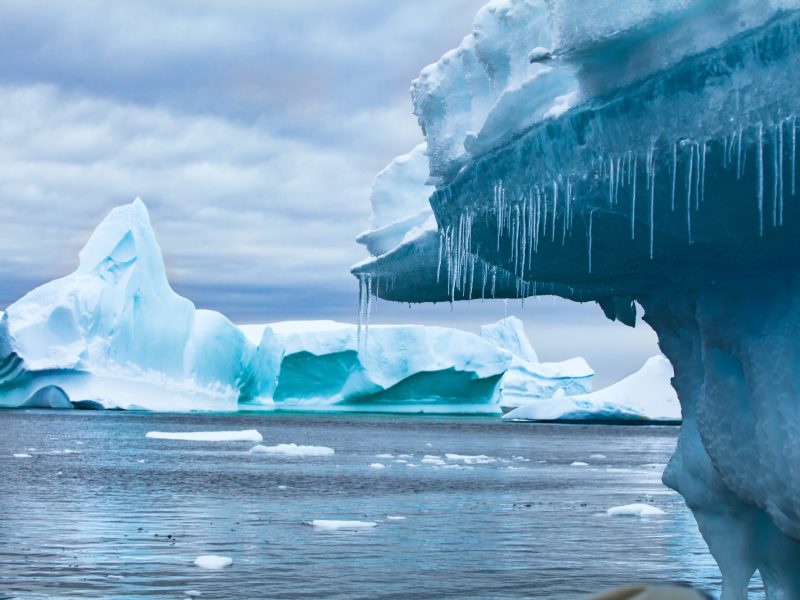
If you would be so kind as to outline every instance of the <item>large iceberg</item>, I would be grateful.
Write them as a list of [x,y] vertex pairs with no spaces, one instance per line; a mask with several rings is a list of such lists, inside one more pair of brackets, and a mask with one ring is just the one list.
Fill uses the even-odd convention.
[[484,7],[462,45],[422,72],[411,88],[415,110],[426,139],[435,230],[404,239],[353,268],[364,289],[387,299],[412,302],[553,294],[579,301],[597,301],[608,317],[633,325],[639,305],[675,370],[673,384],[681,401],[683,423],[678,447],[663,480],[683,495],[722,570],[725,599],[744,598],[750,576],[759,569],[769,598],[800,598],[800,341],[795,324],[800,316],[797,236],[800,223],[797,147],[800,85],[800,3],[796,0],[671,0],[620,2],[613,0],[497,0]]
[[681,421],[680,407],[676,393],[670,384],[673,373],[672,366],[665,357],[658,355],[648,359],[640,370],[605,388],[594,392],[567,396],[558,394],[525,403],[504,415],[505,420],[558,421],[608,421],[647,422],[672,422]]

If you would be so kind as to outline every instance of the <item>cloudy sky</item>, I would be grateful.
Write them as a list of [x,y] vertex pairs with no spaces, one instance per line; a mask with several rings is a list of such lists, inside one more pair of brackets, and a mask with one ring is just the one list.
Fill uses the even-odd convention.
[[[110,208],[139,196],[148,204],[175,289],[202,307],[219,309],[238,322],[312,318],[354,319],[357,290],[348,268],[366,254],[352,239],[369,224],[368,193],[373,176],[396,155],[406,152],[423,139],[410,109],[409,85],[420,69],[460,42],[483,0],[225,0],[63,1],[7,0],[0,4],[0,228],[0,305],[5,306],[31,288],[75,269],[79,247]],[[604,321],[598,308],[545,299],[508,307],[497,303],[411,308],[379,304],[375,321],[435,323],[473,329],[510,311],[522,318],[542,358],[554,360],[582,353],[597,368],[600,383],[632,371],[656,350],[653,334],[645,328],[629,329]]]

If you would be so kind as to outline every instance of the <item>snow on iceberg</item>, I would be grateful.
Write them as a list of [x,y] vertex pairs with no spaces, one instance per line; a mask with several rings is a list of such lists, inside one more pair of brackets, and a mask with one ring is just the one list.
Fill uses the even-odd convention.
[[153,431],[147,432],[145,437],[149,439],[175,440],[182,441],[204,441],[223,442],[238,441],[259,442],[263,440],[262,434],[255,430],[243,430],[241,431],[217,431],[195,432],[167,432]]
[[724,599],[746,598],[749,577],[759,569],[768,597],[800,597],[800,453],[798,449],[800,343],[791,324],[800,318],[797,236],[800,228],[797,138],[800,103],[800,3],[796,0],[669,0],[654,2],[500,0],[489,4],[476,19],[475,33],[422,74],[414,87],[415,110],[426,137],[431,179],[437,186],[430,199],[438,230],[405,242],[354,267],[353,272],[371,293],[392,300],[414,302],[553,294],[579,301],[597,301],[607,316],[634,325],[639,305],[675,370],[673,384],[682,403],[683,424],[677,449],[663,480],[683,495],[722,571]]
[[670,382],[673,375],[672,366],[665,357],[658,355],[648,359],[640,370],[605,388],[591,393],[568,396],[559,396],[537,400],[521,406],[505,414],[503,418],[509,420],[562,421],[665,421],[672,422],[679,421],[681,417],[678,397]]

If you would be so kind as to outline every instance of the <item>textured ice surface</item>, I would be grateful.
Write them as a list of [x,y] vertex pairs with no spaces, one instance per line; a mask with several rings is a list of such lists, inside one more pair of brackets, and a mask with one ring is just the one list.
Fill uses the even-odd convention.
[[146,433],[146,438],[157,439],[187,441],[212,441],[217,442],[240,441],[259,442],[263,440],[262,434],[255,430],[244,430],[240,431],[218,431],[196,432],[169,432],[151,431]]
[[639,371],[607,387],[592,393],[545,398],[525,404],[507,413],[503,418],[511,420],[620,420],[677,421],[681,418],[679,401],[671,382],[673,374],[672,366],[666,358],[660,355],[649,358]]
[[641,306],[675,372],[673,383],[682,404],[683,425],[679,445],[663,480],[683,494],[722,570],[724,599],[746,598],[747,581],[759,569],[769,598],[800,598],[800,401],[800,342],[794,325],[799,317],[800,272],[797,121],[800,105],[800,3],[795,0],[667,0],[652,2],[506,0],[491,3],[477,16],[473,35],[422,73],[413,86],[415,110],[427,142],[431,180],[437,186],[430,199],[438,228],[357,265],[353,271],[367,290],[386,299],[413,302],[554,294],[580,301],[597,301],[608,317],[632,325]]

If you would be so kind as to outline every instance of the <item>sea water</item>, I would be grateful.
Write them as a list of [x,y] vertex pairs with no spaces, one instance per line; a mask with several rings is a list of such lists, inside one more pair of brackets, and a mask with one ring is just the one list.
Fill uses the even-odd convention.
[[[686,581],[717,595],[721,577],[682,499],[660,482],[661,472],[675,446],[678,429],[673,427],[500,423],[497,419],[407,416],[248,414],[170,414],[68,411],[4,411],[0,413],[0,598],[179,598],[198,593],[208,598],[573,598],[632,581]],[[294,444],[333,448],[329,456],[292,456],[249,452],[253,442],[182,441],[145,438],[147,431],[224,431],[256,429],[263,435],[262,445]],[[611,507],[642,502],[666,512],[658,517],[611,517],[605,512]],[[215,572],[198,568],[193,561],[203,554],[230,557],[233,564]],[[311,526],[314,520],[376,523],[353,530]],[[752,597],[764,597],[756,583]]]

